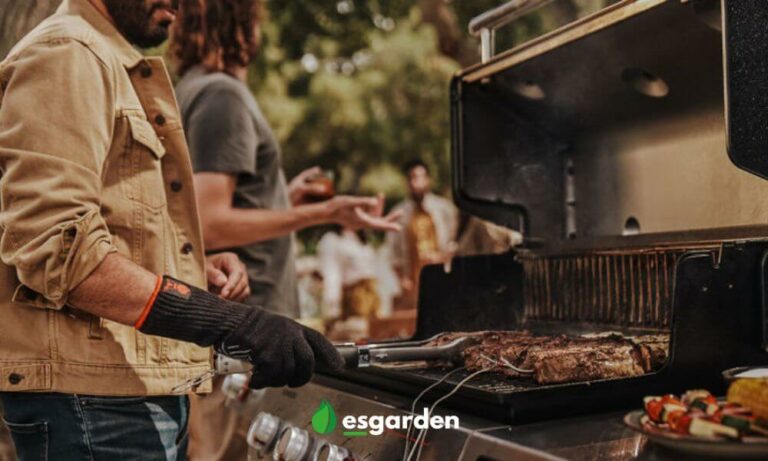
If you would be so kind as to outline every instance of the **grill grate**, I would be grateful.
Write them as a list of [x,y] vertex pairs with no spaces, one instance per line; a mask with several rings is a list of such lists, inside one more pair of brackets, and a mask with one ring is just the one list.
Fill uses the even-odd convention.
[[[532,389],[538,389],[550,387],[546,385],[541,385],[530,379],[522,378],[512,378],[496,372],[488,372],[477,376],[473,379],[465,384],[463,388],[495,394],[504,394]],[[399,370],[401,373],[419,376],[434,381],[440,380],[447,373],[454,370],[450,368],[414,368],[410,369]],[[454,386],[467,377],[473,372],[465,370],[460,370],[453,373],[449,378],[445,380],[447,386]]]
[[670,324],[671,301],[675,264],[686,251],[682,249],[666,250],[644,250],[547,257],[529,255],[519,256],[524,268],[525,314],[528,320],[581,321],[628,327],[667,328]]

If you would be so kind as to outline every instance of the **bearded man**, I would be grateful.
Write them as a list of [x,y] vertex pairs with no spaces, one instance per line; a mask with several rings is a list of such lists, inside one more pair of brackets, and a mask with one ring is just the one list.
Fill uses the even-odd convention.
[[[103,459],[184,460],[188,397],[174,394],[174,387],[211,369],[211,348],[256,365],[251,387],[301,385],[309,380],[316,364],[333,369],[342,365],[339,355],[321,335],[279,315],[233,301],[248,297],[247,276],[233,254],[205,256],[194,192],[192,170],[171,83],[161,58],[145,58],[134,47],[153,47],[165,40],[176,12],[168,0],[65,0],[57,11],[21,40],[0,65],[0,370],[0,400],[20,459],[95,460]],[[210,386],[205,384],[194,390],[205,393]]]

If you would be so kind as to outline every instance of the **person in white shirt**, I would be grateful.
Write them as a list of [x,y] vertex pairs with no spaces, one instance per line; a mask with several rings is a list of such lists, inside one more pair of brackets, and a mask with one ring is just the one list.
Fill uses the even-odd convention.
[[377,255],[373,248],[364,241],[357,232],[349,229],[342,229],[340,233],[329,232],[324,235],[318,244],[318,254],[321,272],[323,276],[323,313],[326,318],[339,318],[343,320],[352,317],[370,318],[376,316],[380,305],[376,270],[377,264]]

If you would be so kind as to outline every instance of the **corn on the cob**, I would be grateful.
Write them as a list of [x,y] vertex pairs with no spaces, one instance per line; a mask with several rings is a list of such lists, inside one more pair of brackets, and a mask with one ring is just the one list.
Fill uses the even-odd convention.
[[740,379],[733,382],[728,389],[727,398],[727,402],[736,403],[750,408],[755,416],[762,418],[768,418],[768,379]]

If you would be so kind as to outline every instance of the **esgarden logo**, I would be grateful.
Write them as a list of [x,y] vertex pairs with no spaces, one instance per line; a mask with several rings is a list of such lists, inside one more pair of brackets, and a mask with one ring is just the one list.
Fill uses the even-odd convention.
[[[347,415],[342,418],[341,423],[343,430],[343,435],[349,437],[358,437],[371,435],[376,436],[382,435],[387,430],[404,430],[412,427],[419,430],[430,429],[458,429],[460,424],[459,417],[454,415],[445,416],[437,415],[430,415],[427,408],[424,408],[423,413],[416,415]],[[324,435],[332,433],[336,428],[338,420],[334,408],[327,400],[322,400],[312,418],[312,426],[315,432]]]

